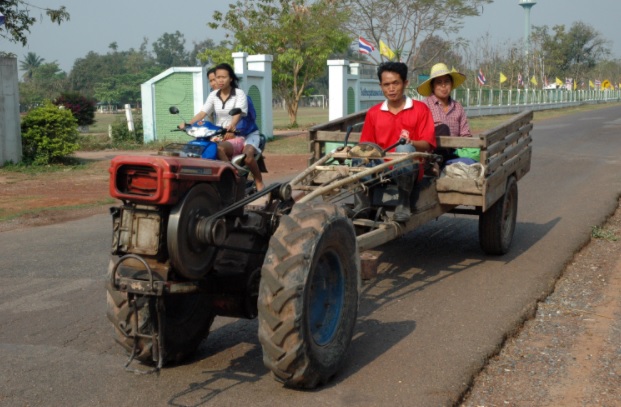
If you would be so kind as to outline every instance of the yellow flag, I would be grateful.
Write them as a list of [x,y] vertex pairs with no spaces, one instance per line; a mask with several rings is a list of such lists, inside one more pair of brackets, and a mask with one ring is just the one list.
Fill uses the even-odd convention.
[[386,57],[391,60],[396,58],[396,54],[381,40],[379,41],[380,49],[380,54]]
[[573,86],[573,90],[576,90],[577,88],[577,80],[574,80]]
[[507,78],[501,71],[500,73],[500,82],[501,84],[507,80]]
[[555,81],[556,85],[560,87],[563,86],[563,82],[557,77],[556,76]]
[[604,80],[602,83],[602,89],[614,89],[610,81],[608,80]]
[[591,88],[595,88],[595,86],[593,82],[591,81],[593,80],[589,80],[589,87]]
[[530,80],[531,83],[535,86],[539,85],[538,84],[538,83],[534,75],[533,75],[531,79]]

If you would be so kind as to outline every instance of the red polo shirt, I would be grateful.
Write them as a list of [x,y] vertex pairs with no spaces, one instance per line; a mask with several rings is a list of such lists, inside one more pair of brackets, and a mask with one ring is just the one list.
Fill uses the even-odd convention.
[[427,141],[434,149],[436,145],[434,121],[429,108],[423,103],[407,97],[404,109],[395,115],[388,110],[387,101],[370,108],[367,112],[360,139],[360,142],[372,142],[377,144],[384,149],[398,141],[402,134],[411,140],[418,141]]

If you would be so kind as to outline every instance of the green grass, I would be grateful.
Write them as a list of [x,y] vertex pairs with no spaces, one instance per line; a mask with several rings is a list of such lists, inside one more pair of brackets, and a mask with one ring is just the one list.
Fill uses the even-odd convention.
[[[305,129],[317,124],[328,122],[329,113],[328,109],[306,107],[298,108],[297,123],[299,129]],[[291,128],[289,118],[287,111],[280,108],[275,108],[273,111],[273,123],[274,129],[287,129]]]
[[89,126],[89,131],[84,135],[103,134],[107,137],[108,133],[108,126],[118,120],[125,120],[125,114],[123,113],[108,114],[96,113],[95,116],[95,123]]

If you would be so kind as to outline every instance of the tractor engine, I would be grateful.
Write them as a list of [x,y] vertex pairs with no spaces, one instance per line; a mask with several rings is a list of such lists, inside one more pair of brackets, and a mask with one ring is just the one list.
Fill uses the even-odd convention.
[[231,164],[218,161],[188,158],[153,156],[118,156],[112,160],[110,168],[110,194],[123,202],[110,210],[113,221],[112,254],[122,261],[116,272],[117,276],[140,280],[155,279],[179,290],[189,287],[208,296],[215,314],[253,319],[257,314],[256,301],[261,268],[270,236],[270,216],[258,212],[248,211],[234,203],[244,200],[245,181]]

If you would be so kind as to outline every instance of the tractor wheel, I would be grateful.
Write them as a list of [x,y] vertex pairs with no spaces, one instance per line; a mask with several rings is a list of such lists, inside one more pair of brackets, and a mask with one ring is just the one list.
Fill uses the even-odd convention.
[[[180,294],[163,297],[164,305],[164,330],[163,334],[164,342],[163,362],[180,362],[195,352],[202,340],[206,338],[215,316],[210,304],[205,295],[197,294]],[[134,345],[134,329],[136,314],[128,301],[127,294],[115,289],[109,282],[114,264],[111,260],[108,273],[107,294],[107,317],[112,322],[116,339],[128,352],[132,352]],[[141,334],[152,335],[157,327],[157,320],[155,307],[156,301],[154,297],[138,296],[136,303],[138,308],[137,317],[137,324]],[[157,355],[157,348],[154,354],[153,343],[151,337],[139,337],[135,358],[145,363],[153,363]]]
[[499,255],[506,254],[509,250],[515,229],[517,215],[518,197],[518,193],[517,182],[514,176],[509,177],[504,195],[485,212],[479,216],[479,240],[481,248],[486,254],[495,255]]
[[313,388],[328,381],[338,370],[343,361],[352,337],[357,314],[360,283],[360,263],[354,228],[341,207],[325,204],[314,205],[300,204],[294,206],[290,214],[282,217],[278,228],[271,239],[261,275],[258,304],[259,318],[259,339],[262,345],[264,363],[272,372],[274,377],[289,387],[304,388]]

